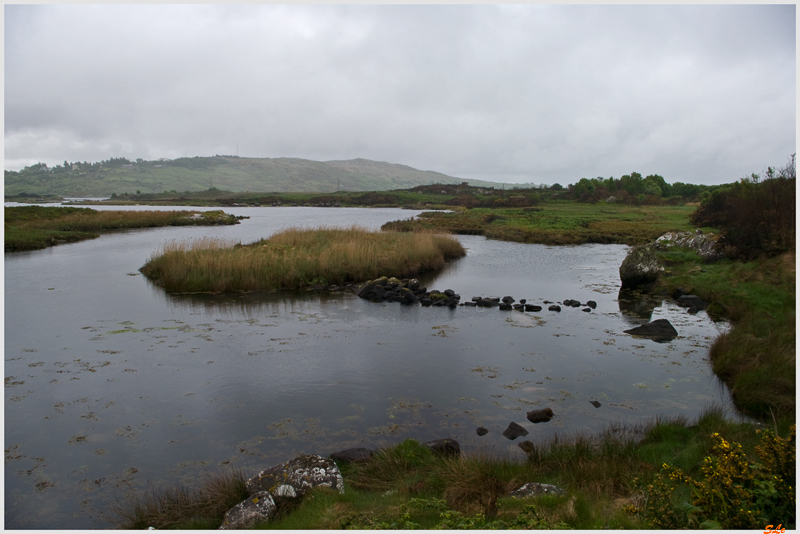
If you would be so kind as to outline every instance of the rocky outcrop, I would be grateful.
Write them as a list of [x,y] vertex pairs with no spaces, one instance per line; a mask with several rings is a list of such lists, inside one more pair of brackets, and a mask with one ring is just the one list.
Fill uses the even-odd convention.
[[669,232],[656,239],[654,243],[655,247],[659,250],[666,250],[673,247],[683,247],[692,249],[705,260],[710,261],[714,261],[723,258],[722,248],[718,242],[719,237],[712,233],[704,233],[702,230],[698,229],[694,231],[678,232]]
[[265,491],[261,491],[252,495],[247,499],[228,511],[224,516],[222,523],[219,529],[249,529],[255,526],[256,523],[270,520],[274,515],[277,509],[275,502],[269,492]]
[[651,244],[634,247],[630,250],[620,266],[619,271],[623,289],[637,288],[651,284],[657,280],[659,274],[663,269],[659,264],[657,259],[655,246]]
[[668,342],[678,336],[678,332],[668,320],[664,319],[659,319],[623,332],[637,336],[646,337],[658,342]]
[[302,455],[282,464],[268,468],[246,482],[246,486],[250,495],[263,491],[268,491],[273,497],[294,498],[303,497],[307,491],[313,487],[322,486],[331,488],[343,493],[344,489],[342,476],[335,462],[317,455]]

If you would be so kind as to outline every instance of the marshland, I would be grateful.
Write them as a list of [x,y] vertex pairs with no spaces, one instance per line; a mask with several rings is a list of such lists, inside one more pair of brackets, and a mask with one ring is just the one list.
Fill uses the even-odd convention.
[[[582,528],[655,526],[639,498],[666,492],[652,487],[662,462],[695,474],[704,458],[714,451],[713,431],[742,444],[752,456],[760,437],[708,360],[709,348],[735,333],[724,313],[741,320],[767,285],[784,294],[793,278],[793,258],[700,267],[699,259],[673,254],[669,283],[694,284],[697,276],[715,276],[721,283],[717,307],[691,316],[665,296],[619,292],[618,268],[629,247],[619,244],[560,247],[489,240],[479,235],[456,236],[468,254],[418,278],[430,288],[453,289],[465,296],[511,295],[531,301],[596,300],[594,312],[509,313],[480,309],[425,308],[367,302],[347,293],[313,290],[332,281],[303,276],[300,290],[203,293],[167,291],[138,272],[146,262],[169,250],[189,251],[188,242],[224,244],[225,253],[258,248],[291,250],[291,244],[263,245],[303,221],[311,228],[378,228],[421,213],[409,209],[227,208],[232,215],[250,217],[237,226],[165,228],[120,231],[76,244],[6,255],[6,308],[18,311],[6,316],[6,528],[84,528],[123,525],[215,527],[221,512],[200,506],[210,491],[216,503],[235,498],[242,477],[299,453],[323,454],[353,446],[388,447],[385,462],[344,472],[353,491],[342,497],[321,493],[273,526],[287,528],[426,526],[472,526],[567,526]],[[503,491],[528,479],[566,486],[570,496],[542,500],[533,511],[502,497]],[[525,422],[525,410],[552,407],[554,420],[529,428],[538,452],[534,459],[500,434],[510,421]],[[629,337],[621,331],[656,318],[669,318],[681,335],[667,344]],[[458,439],[466,455],[461,463],[430,458],[415,444],[442,437]],[[783,438],[793,417],[773,399],[765,401],[776,412],[775,427]],[[726,294],[722,280],[734,271],[752,291]],[[763,415],[763,403],[743,410],[757,418]],[[677,488],[674,497],[677,507],[688,488]],[[485,437],[474,434],[477,425],[491,430]],[[689,516],[674,518],[675,524],[691,525]],[[388,488],[398,492],[379,500]]]

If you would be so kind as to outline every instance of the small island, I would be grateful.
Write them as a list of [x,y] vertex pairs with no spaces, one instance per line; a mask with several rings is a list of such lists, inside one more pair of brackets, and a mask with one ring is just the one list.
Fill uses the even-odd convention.
[[298,289],[315,286],[341,285],[372,279],[389,272],[398,277],[407,277],[440,269],[447,260],[463,257],[466,253],[462,245],[452,236],[427,233],[372,232],[357,226],[346,228],[287,229],[263,240],[248,245],[230,244],[222,240],[208,238],[188,243],[168,243],[140,269],[143,274],[169,291],[184,292],[217,292]]

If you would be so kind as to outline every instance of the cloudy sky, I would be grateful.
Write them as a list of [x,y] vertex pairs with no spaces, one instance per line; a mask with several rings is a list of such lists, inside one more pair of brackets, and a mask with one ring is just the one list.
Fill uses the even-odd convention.
[[296,157],[319,160],[364,158],[403,164],[459,177],[511,182],[573,183],[583,177],[660,174],[669,182],[726,183],[771,166],[783,166],[796,148],[796,17],[794,5],[624,6],[273,5],[6,5],[4,10],[5,42],[5,169],[16,170],[36,162],[95,161],[116,157],[153,159],[237,153],[249,157]]

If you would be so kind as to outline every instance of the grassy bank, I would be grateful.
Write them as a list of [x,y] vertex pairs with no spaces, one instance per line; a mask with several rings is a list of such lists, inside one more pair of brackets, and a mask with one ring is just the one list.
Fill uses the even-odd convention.
[[168,226],[234,224],[239,223],[235,217],[218,210],[206,212],[188,211],[100,211],[87,208],[60,207],[24,206],[22,207],[8,207],[4,209],[5,224],[4,231],[5,251],[15,251],[40,249],[59,244],[79,241],[99,237],[99,232],[111,230]]
[[[259,528],[296,529],[368,528],[372,529],[491,528],[698,528],[703,521],[714,521],[726,528],[760,528],[781,523],[787,528],[795,524],[794,487],[794,427],[778,427],[779,438],[750,426],[725,421],[718,410],[711,408],[692,423],[680,418],[633,427],[612,427],[603,433],[554,439],[537,445],[526,461],[469,454],[459,458],[438,456],[411,439],[377,454],[367,463],[341,466],[346,488],[344,495],[322,489],[313,491],[300,505],[280,510],[278,518]],[[114,523],[120,528],[217,528],[227,507],[246,498],[244,472],[233,472],[210,477],[197,490],[177,489],[139,494],[115,510]],[[743,518],[733,517],[717,505],[707,505],[703,511],[682,506],[727,488],[705,469],[711,460],[720,472],[733,468],[727,463],[726,446],[738,452],[736,444],[741,444],[741,454],[763,466],[734,475],[734,482],[742,482],[741,505],[751,513]],[[565,489],[568,495],[521,499],[507,497],[509,492],[528,482],[549,483]],[[689,485],[670,481],[666,474],[676,469],[704,483],[694,497]],[[758,490],[765,477],[774,480],[772,490]]]
[[342,285],[347,283],[360,282],[386,275],[404,278],[441,268],[447,260],[465,256],[465,251],[458,241],[451,237],[427,233],[407,234],[388,232],[373,232],[354,226],[349,228],[287,229],[269,238],[249,245],[231,245],[218,240],[208,239],[187,243],[169,243],[141,268],[142,273],[171,291],[196,292],[248,291],[301,288],[313,285]]
[[689,206],[629,206],[610,204],[587,204],[568,201],[551,201],[536,207],[512,208],[476,208],[449,213],[439,212],[424,212],[418,219],[388,222],[382,229],[398,231],[445,231],[456,234],[483,235],[490,238],[516,242],[555,245],[571,245],[588,243],[621,244],[640,244],[655,239],[667,231],[691,229],[687,216],[696,208]]
[[732,331],[718,336],[709,351],[713,370],[729,387],[737,407],[745,413],[764,419],[794,419],[796,412],[796,297],[795,252],[787,253],[777,257],[747,262],[726,260],[706,265],[694,252],[685,249],[660,253],[662,263],[666,265],[666,271],[659,281],[660,290],[668,294],[679,287],[710,302],[709,312],[723,316],[733,323]]

